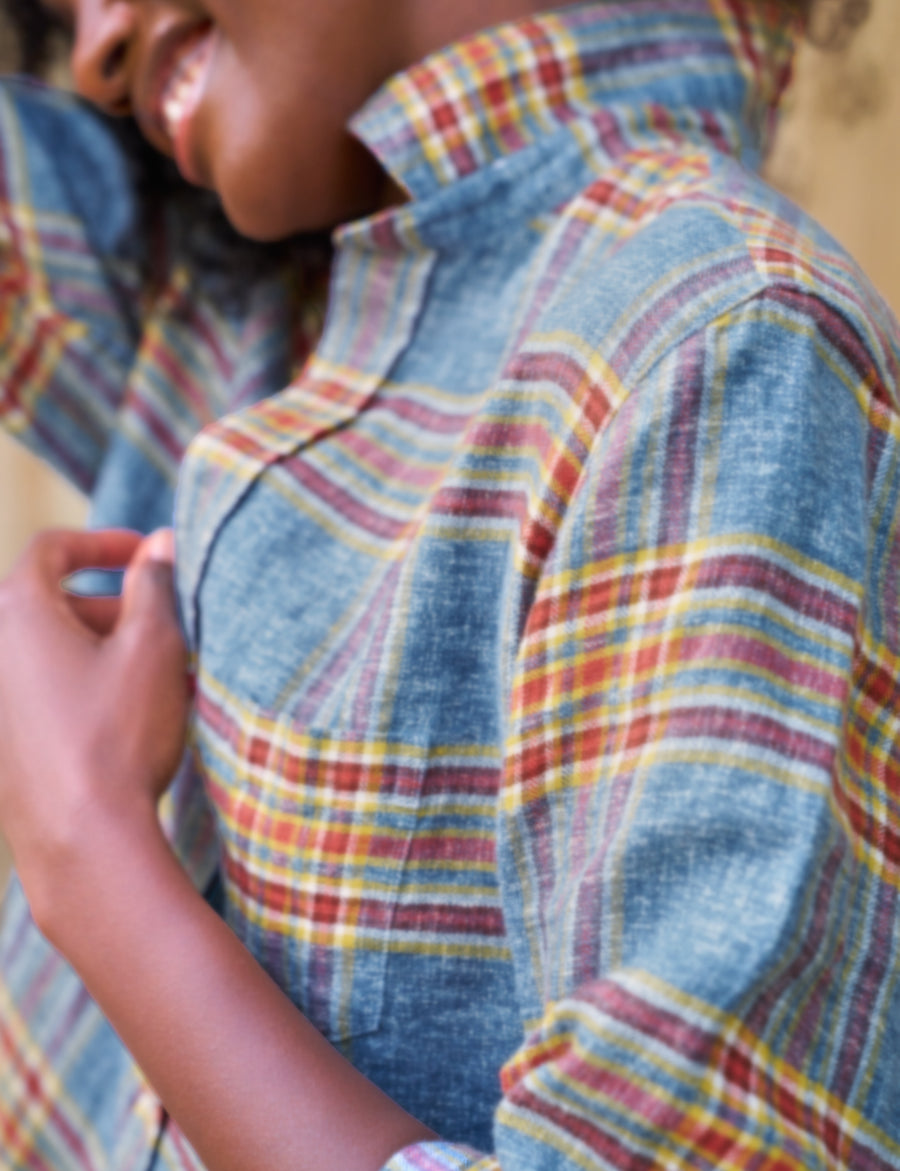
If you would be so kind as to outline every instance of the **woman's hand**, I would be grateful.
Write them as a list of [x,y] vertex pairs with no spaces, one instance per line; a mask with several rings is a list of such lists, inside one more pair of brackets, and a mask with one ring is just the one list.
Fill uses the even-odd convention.
[[[187,659],[177,620],[172,583],[172,533],[165,529],[146,539],[126,530],[95,532],[53,531],[36,538],[0,590],[0,827],[7,838],[38,924],[49,926],[51,910],[62,905],[59,894],[81,860],[97,849],[105,835],[156,831],[156,804],[175,772],[183,750],[189,704]],[[122,598],[80,599],[66,592],[61,584],[68,575],[86,568],[126,568]]]
[[[285,1169],[371,1171],[407,1145],[436,1137],[357,1072],[300,1014],[193,886],[161,834],[155,805],[180,761],[188,711],[187,662],[175,614],[171,577],[171,534],[157,534],[144,541],[129,532],[55,533],[38,538],[0,589],[0,823],[7,834],[38,926],[65,955],[209,1168],[219,1171],[279,1171]],[[83,601],[66,594],[59,582],[80,568],[128,566],[122,600]]]

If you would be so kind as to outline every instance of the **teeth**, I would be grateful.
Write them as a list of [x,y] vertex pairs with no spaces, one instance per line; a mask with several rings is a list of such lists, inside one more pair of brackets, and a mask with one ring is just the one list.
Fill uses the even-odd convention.
[[191,111],[195,103],[209,51],[209,39],[205,37],[179,58],[166,85],[161,102],[161,109],[169,137],[174,140],[180,123],[187,113]]

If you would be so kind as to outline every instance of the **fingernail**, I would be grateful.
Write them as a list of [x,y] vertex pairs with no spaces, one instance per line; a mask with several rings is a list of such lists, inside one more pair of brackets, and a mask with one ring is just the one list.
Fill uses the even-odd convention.
[[157,561],[172,565],[175,557],[174,534],[172,528],[162,528],[154,532],[145,539],[144,546],[144,555],[149,560]]

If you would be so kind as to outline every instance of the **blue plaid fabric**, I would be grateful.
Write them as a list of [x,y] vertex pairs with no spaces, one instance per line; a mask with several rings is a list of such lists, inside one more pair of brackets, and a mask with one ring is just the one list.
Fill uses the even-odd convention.
[[[175,845],[200,886],[220,873],[222,913],[253,954],[307,1016],[370,1077],[442,1136],[395,1155],[388,1171],[652,1170],[877,1171],[900,1167],[898,702],[900,433],[897,324],[839,247],[754,174],[793,55],[794,30],[777,4],[730,0],[581,4],[469,37],[390,81],[355,118],[353,128],[410,196],[408,203],[337,231],[323,322],[315,266],[268,273],[227,305],[176,255],[151,290],[132,251],[137,211],[109,129],[68,100],[10,82],[0,106],[5,284],[4,412],[7,424],[94,494],[94,521],[147,528],[176,516],[179,601],[199,677],[191,756],[162,810]],[[42,945],[14,886],[0,939],[0,1123],[12,1168],[199,1168],[198,1160],[64,965]]]

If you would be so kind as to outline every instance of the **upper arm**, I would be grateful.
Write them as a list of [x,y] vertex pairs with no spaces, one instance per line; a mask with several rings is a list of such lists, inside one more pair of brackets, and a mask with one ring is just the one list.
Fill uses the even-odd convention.
[[91,488],[115,417],[138,340],[141,291],[135,244],[139,222],[127,162],[109,124],[73,99],[19,79],[0,82],[0,360],[0,423],[84,490]]
[[[506,1097],[498,1115],[499,1163],[512,1169],[527,1135],[551,1164],[578,1148],[602,1165],[626,1166],[664,1154],[679,1167],[705,1166],[704,1158],[800,1151],[803,1166],[825,1166],[843,1144],[873,1139],[866,1123],[847,1138],[827,1129],[836,1108],[876,1116],[872,1084],[860,1071],[880,1060],[880,1031],[871,1027],[872,1008],[887,986],[859,983],[859,958],[876,947],[898,953],[898,935],[875,937],[871,914],[890,889],[859,861],[838,796],[871,580],[872,368],[821,319],[822,307],[764,293],[751,298],[668,353],[623,403],[594,446],[537,588],[516,667],[499,834],[507,925],[513,935],[520,987],[536,1030],[505,1071]],[[785,1083],[817,1102],[800,1116]]]

